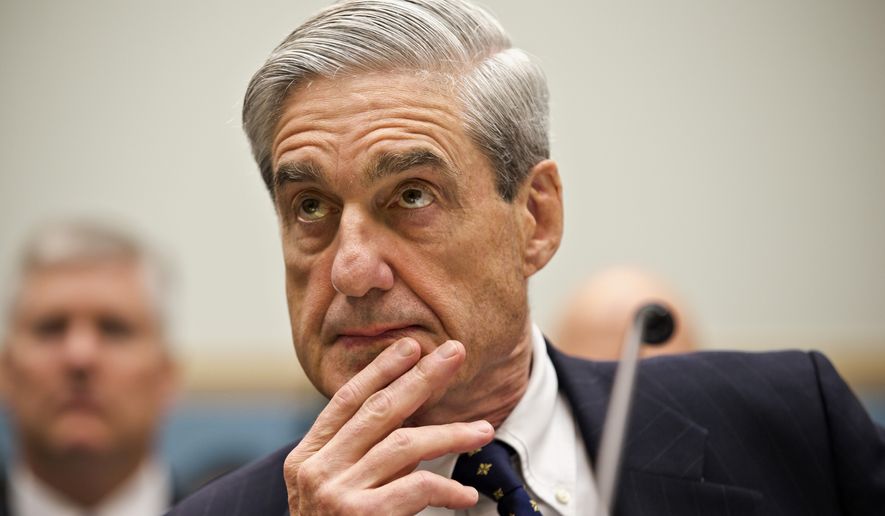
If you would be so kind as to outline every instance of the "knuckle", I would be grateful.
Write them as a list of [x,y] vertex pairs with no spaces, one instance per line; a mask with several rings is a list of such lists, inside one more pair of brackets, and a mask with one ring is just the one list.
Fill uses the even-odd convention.
[[405,428],[400,428],[393,431],[390,436],[392,443],[394,447],[401,450],[410,448],[412,446],[413,440],[412,432]]
[[301,468],[301,462],[296,450],[294,450],[285,458],[283,469],[285,478],[289,479],[293,479],[297,478]]
[[364,405],[365,409],[372,415],[380,416],[389,413],[393,404],[393,401],[389,392],[385,389],[372,394],[366,401]]
[[330,483],[316,486],[314,490],[311,492],[312,496],[303,504],[305,509],[301,514],[322,514],[327,515],[354,514],[348,506],[347,498],[340,493],[336,493],[337,489]]
[[371,418],[363,414],[357,414],[350,422],[350,428],[353,435],[361,435],[365,432],[370,432],[374,429],[376,425]]
[[340,497],[336,499],[334,491],[336,491],[331,487],[331,483],[326,483],[315,486],[314,490],[316,502],[327,507],[336,501],[341,502],[341,498]]
[[417,366],[412,369],[412,373],[416,381],[422,384],[431,384],[433,380],[433,374],[431,365],[428,360],[423,360],[417,364]]
[[323,474],[320,465],[314,460],[308,459],[301,464],[298,468],[294,470],[294,477],[295,483],[301,492],[316,492],[323,484]]
[[358,404],[359,396],[359,387],[353,378],[352,380],[343,385],[333,396],[331,402],[340,408],[344,409],[353,408]]
[[413,473],[413,480],[414,486],[412,487],[419,492],[428,493],[433,488],[434,482],[434,474],[425,470],[418,470]]

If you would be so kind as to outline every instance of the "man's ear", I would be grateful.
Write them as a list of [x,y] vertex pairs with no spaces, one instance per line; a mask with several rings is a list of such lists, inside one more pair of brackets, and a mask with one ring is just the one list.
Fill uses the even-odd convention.
[[563,210],[562,187],[557,165],[554,161],[548,159],[540,162],[533,167],[523,186],[523,190],[517,198],[525,215],[524,235],[525,239],[523,267],[524,276],[528,278],[546,265],[556,252],[560,244],[563,231]]

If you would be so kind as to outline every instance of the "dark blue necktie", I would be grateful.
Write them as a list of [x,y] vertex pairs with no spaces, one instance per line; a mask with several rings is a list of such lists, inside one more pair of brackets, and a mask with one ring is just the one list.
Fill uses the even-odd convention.
[[481,493],[496,501],[499,516],[537,516],[541,514],[536,502],[530,498],[512,464],[511,457],[513,450],[503,442],[496,440],[482,448],[459,456],[453,472],[452,478],[464,485],[475,487]]

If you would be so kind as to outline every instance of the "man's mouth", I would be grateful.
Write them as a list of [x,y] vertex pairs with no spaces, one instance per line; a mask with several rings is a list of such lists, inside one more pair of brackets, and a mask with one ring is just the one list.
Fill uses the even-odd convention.
[[350,328],[342,330],[334,339],[334,343],[342,345],[346,347],[355,347],[376,346],[380,344],[388,345],[406,336],[414,336],[415,333],[424,329],[420,326],[414,325],[377,325],[357,328]]
[[65,399],[60,408],[62,412],[85,412],[96,413],[101,411],[101,405],[91,396],[74,395]]

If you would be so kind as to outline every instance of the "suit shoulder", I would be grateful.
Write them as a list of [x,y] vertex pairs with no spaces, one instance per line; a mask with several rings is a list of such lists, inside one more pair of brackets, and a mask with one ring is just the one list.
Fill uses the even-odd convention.
[[[639,371],[639,391],[691,417],[707,428],[725,426],[732,432],[748,438],[755,436],[766,440],[770,437],[761,433],[787,434],[801,429],[796,428],[796,421],[819,428],[825,428],[826,408],[820,382],[822,364],[829,364],[821,354],[796,351],[783,351],[759,353],[713,351],[650,359],[644,362]],[[830,365],[831,374],[841,380]]]
[[263,458],[251,463],[208,483],[173,507],[167,516],[196,516],[209,515],[227,516],[261,514],[283,514],[288,512],[287,492],[283,476],[283,465],[286,457],[297,443],[293,442]]
[[[822,420],[822,402],[820,386],[820,372],[839,377],[820,353],[796,351],[782,351],[758,353],[726,351],[705,351],[686,354],[661,356],[642,360],[638,369],[636,396],[647,398],[684,414],[692,414],[701,420],[729,413],[733,417],[739,414],[752,415],[742,419],[748,424],[754,420],[777,419],[784,414],[801,411]],[[575,399],[608,400],[617,363],[611,362],[594,362],[566,356],[555,350],[550,352],[559,373],[561,387]]]
[[706,351],[681,355],[655,357],[644,361],[640,367],[639,380],[651,394],[667,397],[672,394],[677,394],[679,398],[707,398],[717,400],[721,403],[727,400],[742,400],[758,409],[764,409],[772,402],[780,398],[788,398],[793,403],[809,403],[816,405],[820,402],[819,379],[819,360],[829,364],[821,354],[798,351],[750,352],[718,351]]
[[[804,390],[817,383],[819,373],[829,373],[838,376],[826,358],[819,353],[790,350],[767,352],[707,351],[674,355],[664,355],[642,360],[638,370],[638,381],[642,391],[649,395],[668,397],[675,392],[696,393],[700,390],[721,395],[731,393],[742,392],[748,395],[765,391],[767,387],[789,390],[793,388]],[[618,363],[590,361],[565,355],[551,348],[551,356],[559,373],[580,386],[593,383],[604,392],[609,391]]]
[[733,363],[737,361],[745,361],[763,363],[785,363],[808,362],[811,354],[819,354],[818,352],[797,350],[755,351],[711,350],[693,352],[680,354],[661,355],[646,359],[645,362],[652,363],[660,361],[669,361],[673,360],[697,363],[703,362],[724,363]]

